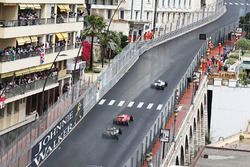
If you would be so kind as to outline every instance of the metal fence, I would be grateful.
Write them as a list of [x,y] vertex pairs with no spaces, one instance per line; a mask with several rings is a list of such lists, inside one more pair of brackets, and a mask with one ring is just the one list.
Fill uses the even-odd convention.
[[[69,92],[60,97],[56,103],[48,109],[43,116],[40,116],[36,121],[29,125],[24,132],[13,137],[17,139],[14,142],[6,144],[6,140],[9,138],[0,137],[0,166],[6,167],[23,166],[28,166],[31,162],[31,151],[32,147],[56,125],[76,104],[79,101],[83,101],[83,118],[103,95],[115,85],[128,70],[138,59],[140,55],[153,46],[182,34],[198,27],[210,20],[214,20],[226,10],[223,8],[208,16],[210,18],[205,21],[198,21],[187,26],[173,32],[171,32],[162,37],[157,38],[151,41],[145,41],[138,43],[132,43],[125,47],[123,51],[112,60],[108,68],[101,73],[97,80],[92,84],[89,79],[85,78],[83,81],[81,80],[75,84]],[[136,157],[133,162],[140,163],[144,160],[144,154],[148,151],[159,132],[159,130],[166,122],[170,111],[172,111],[174,95],[172,95],[165,105],[164,109],[157,119],[150,129],[142,142],[128,161],[131,165],[131,158]]]

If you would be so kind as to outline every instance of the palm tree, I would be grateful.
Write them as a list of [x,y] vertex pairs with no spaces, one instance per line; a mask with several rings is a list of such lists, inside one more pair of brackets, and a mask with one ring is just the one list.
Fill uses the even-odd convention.
[[85,19],[85,20],[88,24],[86,29],[84,30],[83,35],[86,36],[91,36],[91,47],[90,64],[89,69],[92,70],[93,64],[93,49],[94,37],[101,33],[105,28],[106,26],[106,24],[103,18],[97,15],[87,15]]

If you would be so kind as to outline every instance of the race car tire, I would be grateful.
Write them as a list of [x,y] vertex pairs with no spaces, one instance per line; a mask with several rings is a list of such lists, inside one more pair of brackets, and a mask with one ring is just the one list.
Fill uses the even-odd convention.
[[132,115],[130,117],[130,121],[134,121],[134,119]]
[[121,135],[122,133],[122,131],[119,127],[119,131],[118,134]]
[[128,120],[127,122],[126,120],[125,125],[128,126],[129,124]]
[[168,82],[166,80],[165,82],[165,87],[167,87],[168,86]]

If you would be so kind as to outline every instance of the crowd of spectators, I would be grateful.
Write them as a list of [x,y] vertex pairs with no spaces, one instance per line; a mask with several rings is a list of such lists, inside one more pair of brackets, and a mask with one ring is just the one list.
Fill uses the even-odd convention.
[[[11,61],[9,59],[13,60],[22,58],[27,57],[39,55],[40,53],[44,51],[43,48],[43,44],[36,44],[34,45],[30,44],[26,44],[26,45],[15,47],[7,47],[3,49],[0,49],[0,58],[3,62],[6,58],[7,61]],[[11,58],[9,57],[1,57],[4,56],[12,56]]]
[[10,81],[6,81],[2,83],[0,83],[0,93],[2,94],[4,90],[4,92],[8,92],[9,89],[14,88],[16,87],[25,85],[30,84],[36,81],[46,79],[47,74],[49,78],[50,77],[53,77],[57,75],[57,70],[56,68],[52,68],[54,69],[43,71],[44,72],[39,72],[26,75],[18,77],[15,78]]
[[36,21],[38,18],[37,12],[33,10],[21,10],[21,11],[18,15],[18,19],[19,23],[21,26],[32,25],[38,24],[38,22]]

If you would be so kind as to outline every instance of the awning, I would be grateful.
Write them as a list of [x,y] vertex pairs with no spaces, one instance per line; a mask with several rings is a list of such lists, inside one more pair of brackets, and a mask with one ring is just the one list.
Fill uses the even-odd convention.
[[5,73],[1,74],[1,78],[3,78],[12,77],[14,74],[14,72],[7,72],[9,73]]
[[30,37],[23,37],[23,39],[25,43],[26,44],[32,43],[31,42],[31,41]]
[[41,66],[32,67],[20,70],[15,72],[15,76],[19,76],[26,75],[32,73],[38,72],[50,69],[52,64],[51,62],[50,64],[40,65]]
[[31,42],[37,42],[38,40],[39,39],[35,36],[31,36],[30,39],[31,37]]
[[33,9],[34,9],[34,5],[32,4],[25,4],[27,5],[26,8]]
[[61,33],[57,33],[56,36],[58,39],[58,41],[62,41],[64,38]]
[[35,4],[33,5],[35,9],[41,9],[41,6],[39,4]]
[[64,40],[67,40],[68,38],[68,33],[61,33],[62,37],[63,35]]
[[69,5],[63,5],[67,12],[70,12],[71,9],[70,9]]
[[62,12],[67,12],[67,11],[64,7],[64,5],[58,5],[59,10]]
[[24,39],[22,38],[16,38],[16,40],[18,44],[18,46],[24,45],[25,43]]
[[27,8],[27,5],[25,4],[19,4],[20,10],[23,10]]

